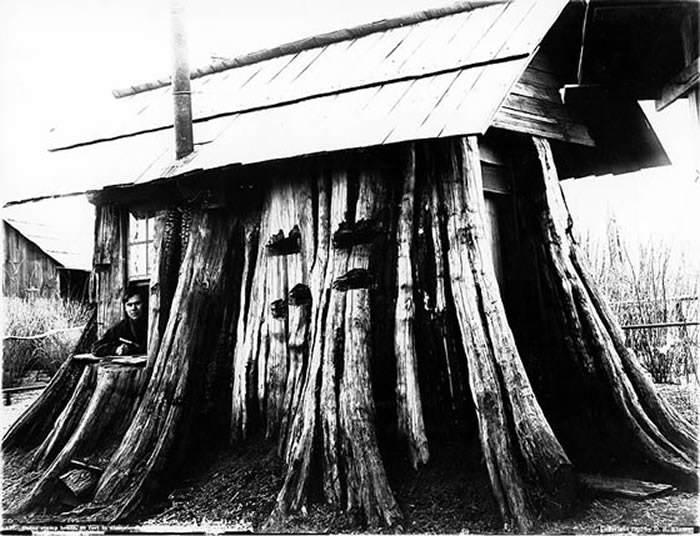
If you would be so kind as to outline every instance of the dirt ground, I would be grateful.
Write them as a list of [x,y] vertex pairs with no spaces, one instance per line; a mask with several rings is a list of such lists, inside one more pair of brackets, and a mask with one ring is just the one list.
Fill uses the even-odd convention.
[[[274,446],[255,438],[237,449],[219,453],[192,465],[169,496],[149,509],[138,512],[130,524],[145,530],[160,531],[164,529],[213,532],[238,531],[289,533],[318,532],[345,533],[368,529],[357,525],[350,515],[319,505],[311,505],[305,515],[297,515],[283,521],[268,522],[283,476],[283,466],[275,454]],[[389,532],[434,533],[499,533],[503,531],[491,493],[487,474],[480,460],[478,444],[465,444],[443,444],[429,464],[416,472],[406,471],[404,466],[388,464],[387,471],[404,515],[404,525]],[[588,533],[695,532],[698,524],[698,494],[674,491],[667,495],[642,501],[618,498],[582,497],[574,514],[565,520],[542,521],[538,531],[554,534]],[[18,457],[6,460],[3,487],[3,507],[10,507],[27,491],[32,475],[23,470],[27,460]],[[662,393],[674,406],[698,426],[697,387],[659,386]],[[69,516],[35,515],[29,517],[5,516],[4,523],[7,528],[34,528],[47,530],[60,524],[63,529],[79,528]]]

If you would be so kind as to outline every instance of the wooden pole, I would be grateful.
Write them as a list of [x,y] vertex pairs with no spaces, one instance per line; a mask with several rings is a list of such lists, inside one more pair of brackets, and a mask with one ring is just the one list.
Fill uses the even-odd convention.
[[184,0],[171,0],[171,22],[173,57],[173,73],[172,77],[174,110],[174,123],[176,158],[180,159],[193,152],[192,113],[191,102],[190,79],[185,29],[183,13],[184,9]]

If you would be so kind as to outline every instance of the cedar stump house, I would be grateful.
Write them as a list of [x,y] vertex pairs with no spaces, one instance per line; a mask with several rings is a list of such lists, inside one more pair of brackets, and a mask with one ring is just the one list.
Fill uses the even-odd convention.
[[504,526],[522,532],[535,530],[538,518],[568,514],[586,474],[621,476],[697,489],[697,438],[694,430],[666,404],[625,344],[621,330],[587,270],[559,184],[561,178],[620,173],[668,163],[668,158],[636,101],[656,98],[659,106],[688,95],[697,102],[698,2],[514,0],[465,2],[305,39],[192,70],[178,62],[171,77],[116,91],[114,109],[84,129],[58,131],[51,149],[58,169],[92,176],[96,211],[94,267],[98,333],[122,316],[120,292],[130,281],[149,286],[149,350],[147,356],[112,360],[77,354],[67,361],[43,394],[3,437],[5,453],[22,453],[39,475],[17,510],[31,512],[57,505],[70,489],[73,515],[90,522],[117,523],[170,489],[179,466],[201,447],[226,449],[260,433],[275,445],[285,471],[273,516],[285,516],[317,501],[351,512],[371,526],[399,524],[403,515],[385,470],[389,461],[414,470],[438,455],[445,441],[477,442],[481,451],[470,463],[484,465]]

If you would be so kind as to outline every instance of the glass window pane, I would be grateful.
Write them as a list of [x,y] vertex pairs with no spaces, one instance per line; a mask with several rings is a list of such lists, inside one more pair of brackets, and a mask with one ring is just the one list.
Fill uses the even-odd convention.
[[136,245],[130,245],[128,252],[128,268],[129,278],[131,279],[148,277],[148,274],[146,262],[146,258],[147,244],[138,244]]
[[147,225],[147,232],[148,240],[150,241],[154,240],[155,236],[155,218],[151,217],[150,217],[146,219]]

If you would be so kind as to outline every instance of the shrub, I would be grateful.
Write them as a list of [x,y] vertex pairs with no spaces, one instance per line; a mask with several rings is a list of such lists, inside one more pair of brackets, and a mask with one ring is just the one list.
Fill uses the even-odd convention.
[[81,334],[81,329],[53,333],[44,337],[29,340],[4,338],[8,336],[30,337],[56,330],[83,326],[87,321],[90,311],[88,306],[74,302],[47,298],[24,298],[10,297],[4,299],[5,306],[3,338],[3,384],[7,387],[18,385],[29,370],[42,370],[52,375],[73,350]]
[[[613,216],[608,222],[606,242],[602,243],[588,238],[582,241],[595,277],[600,288],[607,297],[622,326],[655,324],[698,320],[698,286],[700,274],[684,251],[679,251],[663,240],[649,240],[645,243],[633,243],[623,238]],[[630,329],[625,330],[626,343],[636,354],[657,383],[673,383],[697,375],[697,360],[699,345],[699,326],[682,326],[678,327]]]

